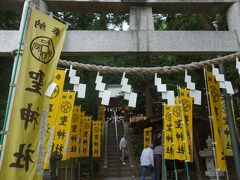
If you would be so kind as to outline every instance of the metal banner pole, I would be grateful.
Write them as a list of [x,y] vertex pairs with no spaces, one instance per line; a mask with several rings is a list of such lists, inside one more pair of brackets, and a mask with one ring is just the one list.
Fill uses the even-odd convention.
[[[239,148],[240,148],[239,144],[235,127],[232,108],[231,107],[230,96],[227,94],[226,89],[224,89],[222,90],[224,97],[225,102],[227,117],[228,123],[230,132],[232,148],[233,150],[233,156],[235,164],[235,168],[237,176],[237,180],[240,180],[240,155]],[[225,72],[223,64],[219,64],[219,70],[221,74],[225,74]]]
[[215,166],[215,171],[217,180],[219,180],[219,176],[218,171],[216,167],[217,167],[217,163],[216,156],[215,148],[214,135],[212,121],[212,114],[210,106],[209,93],[210,93],[208,89],[207,79],[206,74],[206,68],[203,69],[204,73],[204,78],[206,91],[207,103],[208,110],[209,116],[210,129],[211,133],[211,137],[213,146],[212,145],[214,158]]

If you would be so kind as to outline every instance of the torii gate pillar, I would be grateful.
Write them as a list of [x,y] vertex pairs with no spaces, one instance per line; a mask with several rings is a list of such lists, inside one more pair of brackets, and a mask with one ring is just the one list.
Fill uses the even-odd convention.
[[153,20],[152,11],[152,7],[131,7],[130,10],[130,30],[141,31],[139,30],[145,31],[150,30],[154,30]]
[[[224,95],[226,110],[227,114],[227,118],[229,126],[230,133],[234,159],[235,163],[235,167],[237,176],[237,179],[240,180],[240,170],[239,172],[240,166],[240,156],[239,143],[236,130],[235,127],[234,119],[232,109],[230,97],[226,92],[225,88],[223,91]],[[236,2],[230,6],[227,12],[227,17],[228,27],[230,31],[235,31],[238,40],[239,46],[240,44],[240,2]],[[219,72],[224,74],[224,69],[223,65],[221,65],[219,66],[220,70],[221,71]]]
[[236,31],[239,45],[240,45],[240,2],[235,2],[235,3],[231,5],[228,9],[227,14],[227,19],[228,27],[230,31]]

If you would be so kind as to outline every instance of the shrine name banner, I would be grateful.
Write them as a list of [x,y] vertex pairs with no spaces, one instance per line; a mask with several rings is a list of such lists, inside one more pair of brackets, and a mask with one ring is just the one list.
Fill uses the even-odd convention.
[[222,139],[224,152],[225,156],[233,156],[233,152],[231,142],[230,132],[228,123],[226,109],[225,105],[225,101],[223,97],[221,96],[222,113]]
[[47,129],[45,135],[45,141],[44,139],[45,146],[43,160],[43,169],[49,169],[50,159],[52,151],[53,140],[55,132],[56,122],[58,112],[60,104],[60,100],[62,96],[62,94],[64,83],[66,73],[65,70],[56,70],[54,74],[54,77],[53,82],[56,83],[56,86],[50,98],[49,108],[47,124]]
[[54,139],[54,143],[53,152],[57,152],[58,154],[62,154],[63,156],[61,160],[66,160],[68,156],[69,143],[70,137],[70,131],[72,118],[72,114],[74,105],[75,97],[76,92],[64,92],[63,90],[62,96],[60,102],[59,111],[57,116],[56,127],[55,135]]
[[183,107],[180,103],[179,100],[180,102],[179,98],[175,98],[175,104],[173,107],[173,111],[172,115],[173,121],[173,133],[174,151],[174,159],[182,160],[186,160],[190,161],[191,158],[190,157],[191,153],[189,147],[189,143],[187,140],[187,131],[186,124],[184,121],[183,111]]
[[29,20],[28,30],[27,28],[26,36],[19,74],[15,90],[15,95],[13,98],[12,110],[9,114],[9,128],[7,136],[4,139],[4,148],[1,154],[1,166],[0,179],[5,180],[25,179],[23,180],[41,179],[42,171],[37,171],[37,169],[42,168],[42,154],[44,147],[44,142],[40,144],[40,135],[42,136],[46,125],[44,124],[47,120],[47,116],[49,108],[49,98],[44,95],[47,88],[52,81],[55,69],[59,59],[67,27],[66,25],[38,10],[32,9]]
[[217,82],[215,77],[211,72],[207,71],[206,72],[206,73],[208,88],[210,104],[211,114],[212,118],[211,118],[213,126],[214,138],[215,142],[216,160],[217,163],[216,166],[218,169],[224,172],[226,171],[226,162],[222,144],[221,132],[222,126],[222,109],[221,100],[220,87],[219,82]]
[[193,155],[192,151],[193,147],[193,131],[192,124],[193,116],[192,118],[193,106],[193,98],[190,97],[190,90],[180,88],[180,100],[182,107],[182,115],[184,122],[183,126],[184,134],[184,139],[185,139],[187,143],[186,144],[187,147],[186,148],[188,154],[187,155],[187,160],[190,160],[188,161],[193,162]]
[[148,144],[152,144],[152,127],[147,127],[149,128],[144,128],[144,148],[146,148],[150,145]]
[[105,120],[105,107],[103,105],[99,105],[101,106],[98,106],[98,121],[104,122]]
[[79,149],[80,145],[79,139],[80,133],[80,117],[81,113],[80,106],[75,106],[73,110],[72,119],[70,135],[69,156],[73,158],[81,156],[80,155]]
[[81,111],[80,114],[79,129],[79,138],[78,136],[79,148],[78,146],[79,156],[78,157],[82,156],[81,155],[81,146],[82,136],[82,132],[83,122],[85,118],[85,112],[83,111]]
[[101,141],[101,121],[93,121],[92,124],[92,157],[100,157]]
[[173,152],[173,140],[172,123],[172,114],[173,106],[170,106],[166,104],[164,104],[164,124],[163,130],[164,128],[164,158],[167,159],[174,159]]
[[98,107],[98,121],[101,121],[102,122],[102,126],[101,129],[102,127],[101,133],[104,133],[104,129],[105,117],[105,106],[101,105],[99,106]]
[[89,150],[90,144],[91,128],[91,117],[87,116],[86,115],[82,123],[81,127],[80,144],[80,157],[89,157]]

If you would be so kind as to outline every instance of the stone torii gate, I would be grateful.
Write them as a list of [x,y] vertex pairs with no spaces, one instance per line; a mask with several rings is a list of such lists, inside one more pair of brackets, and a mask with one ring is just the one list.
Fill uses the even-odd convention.
[[[240,51],[240,0],[161,0],[44,0],[32,0],[41,8],[51,11],[67,11],[90,12],[121,12],[130,13],[130,31],[91,31],[73,30],[67,32],[62,54],[62,56],[89,55],[124,55],[128,54],[157,55],[177,55],[182,54],[186,55],[207,54],[223,55]],[[190,13],[209,14],[226,13],[229,31],[155,31],[154,29],[152,13]],[[17,47],[18,31],[8,31],[0,30],[0,56],[10,56],[11,52]],[[0,0],[1,11],[12,11],[22,9],[24,0]],[[240,160],[238,146],[235,140],[233,144],[236,172],[239,180],[240,180]],[[234,135],[231,134],[232,140]]]
[[[49,11],[67,11],[90,12],[123,12],[130,13],[130,31],[80,31],[68,31],[63,49],[63,56],[80,55],[114,55],[134,53],[152,54],[158,55],[167,54],[175,55],[180,54],[188,55],[193,54],[223,54],[232,53],[240,50],[239,40],[240,38],[240,2],[237,0],[197,0],[199,1],[186,0],[125,0],[45,0],[45,2],[38,0],[34,0],[39,6],[48,7]],[[196,13],[211,14],[222,13],[226,11],[227,16],[229,31],[220,31],[216,32],[212,31],[154,31],[152,13]],[[10,55],[11,50],[16,49],[16,44],[18,35],[18,31],[0,31],[0,56]],[[21,9],[23,4],[24,0],[10,0],[6,1],[2,0],[0,2],[1,11]]]

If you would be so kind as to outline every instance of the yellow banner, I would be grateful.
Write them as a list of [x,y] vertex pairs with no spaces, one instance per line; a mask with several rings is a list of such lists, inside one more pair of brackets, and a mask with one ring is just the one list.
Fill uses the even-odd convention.
[[93,120],[92,125],[92,157],[100,157],[101,139],[101,121],[96,121],[94,122]]
[[149,128],[145,128],[144,131],[144,148],[146,148],[150,145],[148,144],[152,144],[152,127],[147,127]]
[[191,153],[189,149],[189,145],[187,139],[186,125],[184,121],[182,120],[184,119],[182,106],[179,103],[179,99],[177,98],[175,98],[175,104],[173,107],[173,114],[172,112],[173,118],[173,133],[174,151],[174,159],[182,160],[186,160],[190,161],[190,155]]
[[184,122],[185,124],[183,125],[184,135],[184,139],[187,141],[186,146],[187,158],[190,162],[193,162],[193,156],[192,151],[193,145],[193,141],[192,136],[193,138],[192,125],[192,120],[193,100],[190,96],[190,91],[186,89],[180,89],[180,98],[182,106],[182,110]]
[[16,90],[11,113],[9,116],[9,132],[7,136],[4,140],[5,147],[1,154],[1,168],[0,179],[4,180],[23,179],[28,180],[37,179],[36,174],[42,174],[42,158],[44,146],[44,132],[46,125],[47,115],[49,108],[49,98],[43,95],[53,79],[53,75],[60,55],[67,26],[39,11],[32,8],[28,29],[26,33],[26,40],[23,53],[17,84],[15,88]]
[[78,152],[79,150],[79,156],[78,157],[82,156],[81,155],[81,144],[82,134],[83,122],[85,118],[85,112],[82,112],[81,110],[80,114],[79,129],[79,135],[78,139],[79,145]]
[[174,159],[173,152],[173,141],[172,124],[172,116],[173,106],[169,106],[166,104],[164,104],[164,128],[164,158],[167,159]]
[[47,129],[45,135],[45,142],[44,140],[45,146],[43,160],[43,169],[49,169],[50,157],[51,157],[53,141],[55,131],[57,115],[59,109],[60,101],[62,94],[64,83],[66,73],[65,70],[55,70],[53,82],[57,84],[50,99],[48,116],[47,125]]
[[101,105],[99,106],[98,107],[98,121],[104,122],[105,120],[105,107]]
[[79,144],[80,128],[80,114],[81,116],[80,108],[81,107],[77,106],[75,107],[74,107],[73,111],[71,127],[70,136],[70,148],[69,150],[70,154],[69,154],[71,159],[71,157],[75,158],[73,157],[79,157],[80,153],[79,152],[80,142]]
[[60,101],[60,105],[59,110],[57,117],[55,134],[53,152],[57,151],[58,153],[63,155],[63,156],[62,160],[66,160],[68,154],[68,150],[70,134],[71,122],[73,109],[74,105],[75,97],[75,92],[64,92],[63,90],[62,96]]
[[80,157],[89,157],[89,148],[90,144],[91,128],[91,117],[87,116],[86,115],[82,123],[81,130],[80,147]]
[[217,82],[215,77],[211,72],[207,71],[206,73],[208,88],[210,104],[212,119],[213,129],[214,133],[215,147],[217,163],[216,167],[220,170],[224,172],[226,171],[226,163],[224,154],[223,149],[221,136],[222,122],[222,111],[221,102],[220,87],[218,82]]
[[231,142],[230,132],[228,123],[227,118],[225,103],[225,101],[223,97],[221,96],[222,113],[222,139],[224,151],[225,156],[233,156],[233,152]]
[[98,121],[101,121],[102,126],[101,129],[102,127],[101,133],[104,133],[104,129],[105,119],[105,106],[101,105],[99,106],[98,107]]
[[185,160],[184,153],[184,146],[183,142],[184,138],[182,131],[182,115],[181,107],[179,105],[178,98],[176,98],[175,101],[176,104],[173,107],[173,111],[172,115],[173,121],[173,133],[174,151],[174,159],[183,160]]

